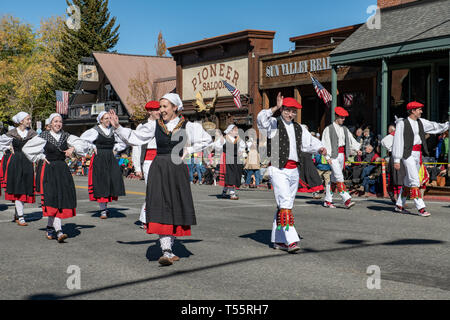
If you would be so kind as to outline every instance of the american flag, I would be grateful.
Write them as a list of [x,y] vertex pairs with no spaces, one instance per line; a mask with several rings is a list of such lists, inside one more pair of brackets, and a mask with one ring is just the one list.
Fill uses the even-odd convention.
[[330,93],[321,85],[321,83],[310,74],[311,79],[317,94],[324,102],[329,108],[330,106],[330,102],[332,101],[332,97]]
[[56,112],[60,114],[68,114],[68,108],[69,96],[69,92],[65,91],[56,90]]
[[352,105],[353,101],[353,94],[344,94],[344,104],[346,107],[350,107]]
[[233,98],[234,102],[238,109],[242,107],[240,96],[240,91],[236,88],[235,88],[229,84],[224,80],[222,80],[227,89],[230,91],[233,96]]

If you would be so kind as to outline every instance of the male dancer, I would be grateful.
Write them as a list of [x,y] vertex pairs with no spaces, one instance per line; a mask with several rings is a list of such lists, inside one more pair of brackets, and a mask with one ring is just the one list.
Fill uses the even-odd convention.
[[[298,110],[303,107],[293,98],[283,98],[279,92],[277,99],[277,105],[272,108],[263,110],[259,113],[257,118],[258,128],[262,131],[266,131],[270,144],[270,148],[271,165],[268,170],[273,187],[278,209],[274,217],[272,229],[271,242],[274,243],[274,248],[286,251],[290,253],[296,252],[300,249],[298,243],[300,240],[294,225],[294,219],[292,210],[299,183],[299,167],[301,152],[326,154],[326,150],[320,141],[311,135],[305,126],[301,125],[294,121]],[[276,118],[271,116],[277,111],[281,109],[281,117]],[[278,141],[279,148],[274,148]]]
[[409,213],[405,208],[406,199],[408,194],[414,200],[419,216],[426,217],[430,216],[430,213],[426,211],[426,207],[419,189],[420,185],[419,171],[422,164],[422,151],[428,154],[427,144],[425,138],[425,133],[434,134],[439,134],[449,129],[449,122],[441,124],[421,118],[424,105],[418,102],[414,101],[407,104],[407,109],[408,117],[405,119],[398,119],[396,125],[392,154],[394,161],[394,168],[400,171],[400,159],[405,167],[406,173],[401,193],[397,200],[395,211],[402,213]]
[[357,152],[358,156],[363,154],[360,150],[361,144],[357,142],[347,127],[343,125],[345,118],[349,116],[349,114],[343,107],[335,107],[335,113],[336,117],[334,122],[324,129],[322,136],[322,143],[329,153],[326,158],[332,169],[331,180],[326,186],[326,194],[324,203],[324,207],[331,208],[336,208],[332,200],[333,192],[337,188],[340,195],[346,208],[350,208],[356,204],[351,201],[351,197],[346,189],[344,182],[343,170],[345,163],[345,159],[349,157],[352,152]]

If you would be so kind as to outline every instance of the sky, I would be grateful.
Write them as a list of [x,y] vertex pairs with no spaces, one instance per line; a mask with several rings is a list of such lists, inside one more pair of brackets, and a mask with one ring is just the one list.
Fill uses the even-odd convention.
[[[229,0],[225,1],[205,0],[109,0],[109,7],[111,16],[115,16],[120,26],[120,33],[118,45],[113,49],[120,53],[148,55],[155,55],[158,34],[161,30],[168,47],[247,29],[275,31],[274,52],[288,51],[294,48],[294,44],[289,41],[290,37],[298,36],[351,25],[366,22],[370,15],[366,9],[371,5],[376,5],[377,0],[258,0]],[[66,11],[67,5],[65,0],[0,0],[0,15],[10,14],[37,28],[40,23],[41,19],[53,16],[67,16]]]

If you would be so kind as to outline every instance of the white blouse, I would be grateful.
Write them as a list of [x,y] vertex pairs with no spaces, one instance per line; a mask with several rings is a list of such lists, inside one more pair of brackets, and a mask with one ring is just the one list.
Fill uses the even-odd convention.
[[[267,137],[271,138],[275,137],[278,129],[277,126],[277,119],[274,117],[272,117],[273,114],[271,109],[264,109],[258,114],[257,119],[257,124],[259,129],[267,132]],[[301,149],[303,152],[315,154],[324,146],[321,141],[311,135],[307,128],[302,124],[302,144]],[[290,147],[289,160],[299,162],[299,157],[297,151],[296,141],[294,127],[293,123],[287,123],[283,118],[282,120],[285,125],[289,138]]]
[[[138,127],[134,130],[120,126],[114,132],[126,143],[132,146],[140,146],[151,142],[151,140],[155,137],[156,125],[156,120],[153,120]],[[211,136],[205,131],[200,123],[186,122],[186,134],[190,144],[190,146],[186,148],[186,152],[190,154],[201,151],[208,147],[211,144],[212,140]],[[165,124],[168,130],[172,131],[180,121],[179,116]]]
[[[30,161],[35,162],[45,159],[44,148],[47,142],[48,141],[38,136],[37,135],[25,144],[22,150],[23,152]],[[67,143],[69,147],[74,147],[75,153],[79,156],[84,156],[92,150],[90,144],[76,136],[70,135],[68,138]],[[61,137],[61,133],[56,133],[50,130],[50,133],[58,142]]]
[[[339,125],[335,122],[332,123],[336,131],[338,138],[338,147],[345,146],[345,134],[344,130],[347,130],[347,133],[350,144],[350,152],[355,153],[361,149],[361,143],[357,142],[352,133],[347,129],[349,128],[344,129],[344,127]],[[331,145],[330,132],[327,126],[322,133],[322,141],[327,151],[326,159],[328,160],[331,159],[332,146]]]
[[[404,120],[402,118],[398,118],[396,122],[396,128],[392,150],[392,154],[395,163],[399,163],[403,157],[404,147]],[[420,118],[423,125],[424,131],[425,133],[434,134],[439,134],[448,130],[449,128],[449,122],[444,123],[440,124],[439,123],[426,120],[427,119]],[[423,144],[419,134],[419,129],[417,120],[414,120],[409,117],[406,120],[410,122],[414,135],[413,145]]]
[[[80,139],[87,141],[90,145],[91,150],[96,150],[96,146],[92,143],[98,138],[99,132],[93,128],[91,128],[83,133],[80,137]],[[121,151],[125,149],[127,147],[125,143],[121,140],[117,134],[114,134],[115,142],[115,144],[113,148],[113,151]],[[112,128],[106,128],[99,124],[99,128],[108,136],[110,135]]]
[[[7,150],[12,148],[12,143],[13,137],[10,137],[5,134],[4,134],[0,136],[0,150],[3,151]],[[22,131],[18,128],[17,127],[17,131],[19,135],[23,138],[25,138],[28,134],[28,129]]]
[[[142,171],[141,168],[141,156],[142,150],[141,146],[133,146],[132,151],[132,161],[135,168],[135,171],[139,172]],[[157,147],[156,142],[156,138],[152,138],[148,144],[146,149],[156,149]],[[140,130],[139,129],[142,125],[143,124],[139,124],[136,130]]]

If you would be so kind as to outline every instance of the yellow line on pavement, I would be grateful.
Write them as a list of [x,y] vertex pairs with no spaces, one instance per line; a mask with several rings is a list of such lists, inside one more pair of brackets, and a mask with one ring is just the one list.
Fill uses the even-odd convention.
[[[126,194],[130,194],[141,195],[145,196],[147,194],[145,193],[140,192],[128,191],[126,189]],[[88,187],[82,186],[76,186],[76,188],[81,189],[88,189]]]

